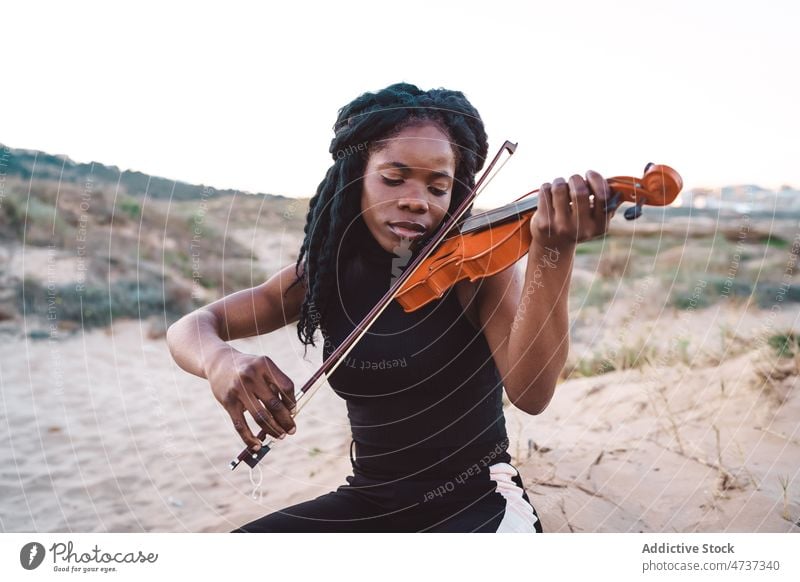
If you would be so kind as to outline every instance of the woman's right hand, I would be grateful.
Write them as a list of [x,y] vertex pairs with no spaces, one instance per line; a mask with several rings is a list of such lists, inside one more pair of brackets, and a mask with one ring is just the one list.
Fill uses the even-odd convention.
[[242,353],[228,345],[219,351],[209,366],[207,372],[207,377],[215,397],[230,415],[235,429],[247,447],[253,451],[258,451],[263,443],[251,432],[243,412],[248,411],[258,425],[274,438],[284,438],[286,434],[293,434],[296,430],[292,414],[296,406],[293,381],[281,371],[269,357]]

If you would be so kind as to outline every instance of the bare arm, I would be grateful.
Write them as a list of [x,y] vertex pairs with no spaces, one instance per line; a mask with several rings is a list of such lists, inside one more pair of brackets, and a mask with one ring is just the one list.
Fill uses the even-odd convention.
[[[586,180],[574,174],[568,183],[561,178],[542,185],[539,206],[530,223],[532,237],[524,277],[517,268],[508,269],[485,279],[478,296],[479,312],[487,341],[492,350],[510,400],[517,407],[531,414],[540,414],[552,399],[559,375],[566,361],[569,347],[568,295],[576,245],[605,233],[616,206],[609,206],[610,191],[607,183],[598,173],[589,171]],[[590,200],[589,194],[594,194],[594,205]]]
[[559,373],[563,368],[569,350],[567,299],[572,262],[565,252],[560,261],[558,254],[532,248],[527,257],[525,269],[521,270],[518,263],[507,269],[483,280],[478,297],[481,325],[510,400],[518,408],[530,414],[538,414],[545,409],[552,397]]
[[231,294],[190,313],[171,325],[167,331],[167,343],[175,362],[184,370],[199,377],[207,378],[208,366],[219,354],[221,350],[231,350],[226,341],[265,334],[297,321],[305,292],[303,283],[294,286],[284,298],[284,293],[296,279],[295,265],[291,263],[260,285]]
[[243,412],[248,411],[253,419],[266,433],[278,438],[295,433],[295,425],[292,415],[296,405],[293,382],[269,357],[242,353],[225,343],[230,340],[268,333],[298,320],[305,292],[303,282],[289,289],[290,285],[296,280],[295,265],[289,265],[261,285],[232,294],[188,314],[172,325],[167,332],[167,341],[171,354],[178,365],[187,372],[208,379],[215,397],[230,415],[233,425],[245,444],[253,450],[259,450],[261,443],[249,426]]

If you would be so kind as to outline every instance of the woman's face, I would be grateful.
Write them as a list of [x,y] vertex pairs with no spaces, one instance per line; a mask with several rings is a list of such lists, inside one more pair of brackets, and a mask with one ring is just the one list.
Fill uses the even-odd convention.
[[449,208],[455,173],[455,155],[447,135],[434,124],[424,123],[406,128],[398,134],[382,142],[382,148],[370,154],[365,171],[361,201],[361,209],[364,222],[374,238],[384,250],[398,254],[398,250],[409,247],[414,240],[421,237],[427,238],[441,223]]

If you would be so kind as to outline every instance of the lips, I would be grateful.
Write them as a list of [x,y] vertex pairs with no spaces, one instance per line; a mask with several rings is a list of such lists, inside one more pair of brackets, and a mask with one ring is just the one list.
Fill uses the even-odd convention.
[[424,224],[411,221],[397,221],[388,223],[389,229],[401,238],[415,239],[424,236],[428,229]]

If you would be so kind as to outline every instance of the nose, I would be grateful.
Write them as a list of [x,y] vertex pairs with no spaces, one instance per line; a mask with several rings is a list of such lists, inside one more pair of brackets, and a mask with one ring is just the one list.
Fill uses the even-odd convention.
[[412,195],[403,197],[398,199],[398,206],[399,208],[408,210],[415,213],[423,213],[428,212],[429,206],[424,194],[414,196]]

